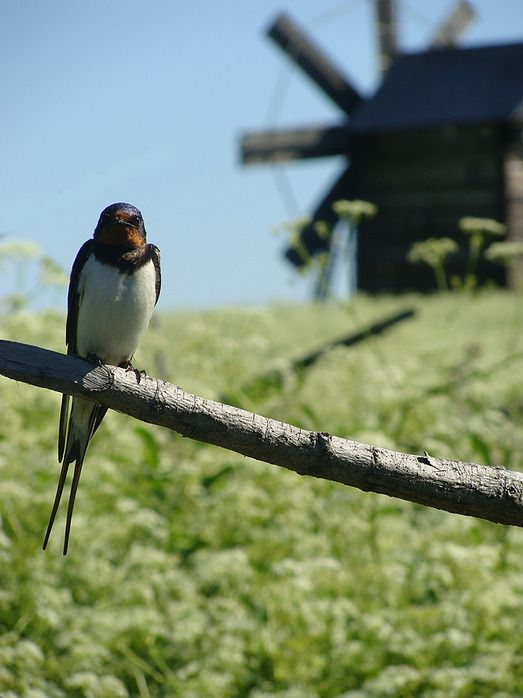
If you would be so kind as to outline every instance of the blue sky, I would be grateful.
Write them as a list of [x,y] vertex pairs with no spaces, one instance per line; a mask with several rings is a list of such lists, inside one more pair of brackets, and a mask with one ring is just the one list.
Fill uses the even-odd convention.
[[[263,32],[279,11],[285,11],[305,29],[362,92],[370,95],[377,85],[373,8],[369,0],[328,1],[308,0],[141,0],[0,0],[1,114],[0,234],[3,240],[32,240],[68,271],[80,246],[92,233],[101,210],[111,203],[124,200],[141,208],[150,240],[161,248],[163,272],[162,308],[208,308],[226,304],[263,305],[278,301],[300,301],[310,298],[309,281],[297,279],[281,255],[285,240],[272,232],[283,222],[309,212],[344,164],[338,160],[246,168],[239,166],[239,139],[242,131],[289,126],[335,123],[341,115],[335,106],[287,60]],[[523,6],[521,0],[472,0],[478,16],[465,34],[463,44],[472,45],[523,40]],[[455,1],[412,0],[399,6],[400,39],[403,50],[422,50]]]

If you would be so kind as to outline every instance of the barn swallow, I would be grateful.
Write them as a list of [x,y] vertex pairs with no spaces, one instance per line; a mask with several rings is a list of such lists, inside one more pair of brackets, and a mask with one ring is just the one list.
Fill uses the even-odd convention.
[[[146,242],[146,232],[141,212],[129,203],[117,203],[109,206],[102,212],[92,238],[82,245],[72,267],[68,295],[68,310],[66,326],[67,353],[96,360],[102,363],[132,369],[131,360],[146,329],[159,296],[161,283],[160,254],[157,247]],[[59,423],[58,460],[62,465],[56,495],[43,545],[46,548],[61,497],[70,463],[75,463],[67,513],[63,554],[67,554],[73,508],[83,462],[89,442],[105,415],[107,407],[81,398],[73,397],[70,411],[70,396],[63,394]]]

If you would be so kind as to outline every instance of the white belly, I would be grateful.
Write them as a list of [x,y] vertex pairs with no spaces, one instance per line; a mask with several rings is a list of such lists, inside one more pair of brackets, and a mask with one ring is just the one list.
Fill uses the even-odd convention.
[[95,355],[107,364],[116,365],[131,359],[148,325],[155,303],[156,296],[155,285],[155,269],[152,261],[146,264],[132,274],[120,273],[118,269],[106,264],[101,264],[91,257],[84,266],[79,278],[80,302],[77,331],[77,349],[80,356]]

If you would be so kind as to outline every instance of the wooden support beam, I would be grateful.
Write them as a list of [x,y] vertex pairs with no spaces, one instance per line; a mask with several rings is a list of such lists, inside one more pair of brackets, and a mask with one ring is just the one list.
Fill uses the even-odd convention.
[[452,11],[449,16],[437,32],[431,42],[430,49],[436,49],[454,46],[458,39],[475,16],[474,10],[470,3],[465,0],[460,0]]
[[342,125],[328,128],[322,127],[297,129],[264,131],[244,134],[241,140],[241,162],[245,165],[273,162],[281,162],[311,158],[326,157],[349,153],[350,142],[348,126]]
[[332,63],[293,22],[288,16],[281,14],[277,18],[273,25],[268,30],[268,35],[288,56],[296,64],[330,97],[333,102],[343,110],[346,114],[351,115],[362,99],[358,92],[351,86],[338,69],[334,67]]
[[291,247],[285,252],[286,259],[298,268],[303,266],[308,262],[308,257],[312,257],[319,253],[328,251],[330,247],[330,236],[326,237],[319,234],[316,228],[317,221],[324,221],[331,229],[337,221],[338,217],[332,206],[334,202],[341,199],[356,198],[359,181],[359,174],[360,168],[354,165],[349,165],[342,173],[332,186],[316,208],[312,217],[311,223],[301,231],[299,248]]

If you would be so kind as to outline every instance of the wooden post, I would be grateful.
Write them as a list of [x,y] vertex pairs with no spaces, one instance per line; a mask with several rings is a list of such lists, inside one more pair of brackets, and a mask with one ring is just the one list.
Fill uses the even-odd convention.
[[[507,226],[507,240],[518,243],[523,242],[523,145],[522,135],[519,133],[511,139],[505,155],[504,165],[505,183],[505,222]],[[507,271],[508,276],[507,281],[509,288],[519,291],[523,291],[523,261],[518,257],[512,262]]]

